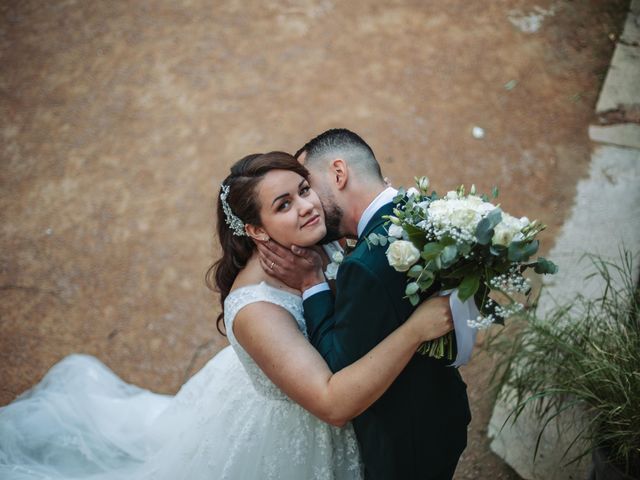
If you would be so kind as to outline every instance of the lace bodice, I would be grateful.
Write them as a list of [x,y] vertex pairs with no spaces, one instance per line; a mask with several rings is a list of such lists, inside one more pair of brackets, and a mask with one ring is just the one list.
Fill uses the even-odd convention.
[[303,314],[302,300],[300,296],[271,286],[264,281],[259,284],[242,287],[229,293],[224,302],[224,319],[227,336],[258,392],[267,397],[277,399],[288,399],[284,393],[268,378],[238,342],[233,333],[233,323],[237,314],[244,306],[257,302],[266,302],[278,305],[287,310],[295,319],[301,332],[307,337],[306,327]]

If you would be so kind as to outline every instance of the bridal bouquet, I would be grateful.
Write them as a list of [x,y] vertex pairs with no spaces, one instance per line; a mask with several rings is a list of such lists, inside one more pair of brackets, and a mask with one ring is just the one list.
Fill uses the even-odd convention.
[[[458,296],[462,302],[473,297],[481,316],[468,322],[471,327],[486,328],[494,323],[504,324],[505,319],[523,309],[523,305],[517,299],[518,294],[529,294],[530,282],[522,274],[531,267],[537,274],[554,274],[558,269],[554,263],[544,258],[530,259],[538,251],[539,241],[535,238],[546,226],[536,221],[530,221],[526,217],[516,218],[501,210],[499,206],[491,203],[486,195],[478,196],[474,185],[467,194],[463,186],[440,197],[434,192],[428,193],[429,181],[426,177],[416,177],[416,186],[405,191],[401,188],[394,200],[395,207],[392,216],[387,216],[388,236],[372,233],[367,239],[370,245],[389,246],[386,253],[390,266],[407,275],[406,296],[414,306],[420,302],[420,295],[438,280],[442,290],[458,288]],[[453,331],[442,338],[425,343],[419,349],[420,353],[435,357],[453,359]],[[498,196],[497,188],[493,188],[493,199]]]

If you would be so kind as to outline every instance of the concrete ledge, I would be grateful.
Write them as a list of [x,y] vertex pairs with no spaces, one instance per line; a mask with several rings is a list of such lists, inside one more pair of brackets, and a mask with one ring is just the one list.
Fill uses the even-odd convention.
[[640,0],[631,0],[630,12],[626,19],[624,30],[622,36],[620,37],[620,41],[628,45],[640,46]]
[[638,124],[626,123],[628,124],[620,124],[605,126],[601,126],[593,125],[589,127],[589,136],[592,141],[607,144],[620,146],[640,149],[640,125]]
[[[602,279],[595,277],[589,281],[585,281],[585,276],[593,271],[590,261],[584,258],[584,253],[593,253],[615,262],[619,257],[619,249],[623,245],[640,259],[640,150],[608,146],[599,146],[593,151],[589,178],[578,183],[575,204],[549,256],[559,267],[559,272],[545,282],[539,302],[538,313],[544,317],[556,304],[571,301],[578,293],[593,297],[603,292]],[[533,454],[541,426],[530,410],[525,410],[516,422],[502,427],[515,403],[497,402],[489,426],[488,434],[492,438],[491,449],[502,458],[524,478],[530,480],[560,480],[585,478],[589,459],[585,458],[582,462],[566,466],[562,455],[574,437],[579,420],[573,414],[564,416],[549,426],[541,441],[539,458],[534,463]],[[577,445],[568,455],[576,454],[580,451]],[[635,265],[637,277],[639,266],[638,261]]]
[[596,113],[602,113],[618,109],[622,106],[634,106],[640,103],[640,56],[640,47],[629,46],[619,43],[616,47],[608,73],[599,99],[596,108]]

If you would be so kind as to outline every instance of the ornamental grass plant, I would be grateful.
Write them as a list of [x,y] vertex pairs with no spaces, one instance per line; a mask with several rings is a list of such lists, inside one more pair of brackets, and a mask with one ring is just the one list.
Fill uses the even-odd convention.
[[[572,439],[565,452],[568,464],[596,449],[605,452],[609,461],[632,478],[640,478],[640,294],[634,272],[632,255],[624,250],[616,263],[593,256],[589,257],[594,267],[594,273],[587,278],[599,277],[604,287],[598,299],[579,296],[570,304],[558,306],[542,319],[532,314],[521,317],[520,327],[514,335],[494,336],[491,340],[493,352],[499,353],[498,366],[494,378],[501,399],[516,402],[509,419],[515,421],[526,408],[539,418],[541,427],[534,454],[536,456],[543,431],[564,411],[577,408],[584,412],[585,421],[577,436]],[[566,454],[576,442],[579,446],[585,441],[589,448],[568,459]]]

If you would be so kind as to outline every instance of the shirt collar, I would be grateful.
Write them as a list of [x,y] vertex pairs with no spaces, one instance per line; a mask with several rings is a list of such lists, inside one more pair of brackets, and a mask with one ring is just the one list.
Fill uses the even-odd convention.
[[368,206],[364,211],[358,223],[357,232],[358,238],[362,235],[367,225],[375,213],[383,206],[391,202],[397,194],[397,190],[391,187],[388,187],[380,193],[376,197]]

